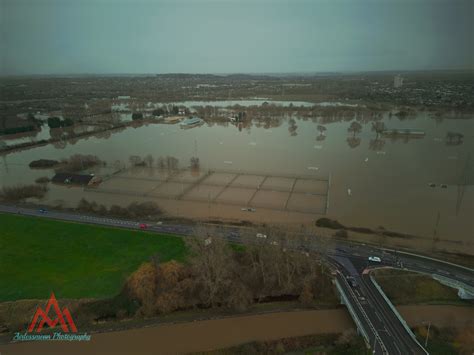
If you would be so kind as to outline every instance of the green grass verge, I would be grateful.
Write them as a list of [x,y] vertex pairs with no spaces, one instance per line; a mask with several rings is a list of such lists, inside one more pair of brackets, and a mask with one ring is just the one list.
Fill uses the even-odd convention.
[[466,304],[466,302],[459,298],[457,294],[457,290],[444,285],[426,275],[412,272],[389,269],[381,269],[374,272],[375,278],[389,299],[396,305],[411,304]]
[[140,231],[132,231],[115,228],[104,227],[4,214],[0,214],[0,301],[8,301],[33,298],[47,299],[52,291],[59,298],[100,298],[114,296],[119,292],[127,276],[152,255],[159,254],[161,262],[174,259],[181,261],[184,259],[186,250],[184,241],[178,237]]

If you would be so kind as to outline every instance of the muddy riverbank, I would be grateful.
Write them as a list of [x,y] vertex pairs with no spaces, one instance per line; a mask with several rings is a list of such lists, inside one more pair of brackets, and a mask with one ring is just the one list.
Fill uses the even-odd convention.
[[[185,323],[156,326],[146,328],[98,334],[93,334],[90,342],[30,342],[10,344],[0,347],[2,353],[15,355],[32,354],[110,354],[176,354],[224,348],[252,341],[260,341],[313,334],[338,333],[354,328],[354,324],[346,310],[342,309],[335,310],[320,310],[287,312],[258,315],[251,315]],[[464,327],[473,325],[474,313],[474,307],[438,306],[403,306],[398,308],[402,316],[406,319],[410,326],[414,326],[429,322],[437,326]]]

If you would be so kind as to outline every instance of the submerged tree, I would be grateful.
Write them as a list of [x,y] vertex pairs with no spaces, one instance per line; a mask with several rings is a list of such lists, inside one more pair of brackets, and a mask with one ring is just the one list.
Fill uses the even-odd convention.
[[144,160],[145,164],[149,167],[152,167],[154,159],[151,154],[147,154],[149,155],[145,156]]
[[321,125],[319,125],[317,126],[317,130],[318,130],[320,135],[324,135],[324,134],[326,131],[327,130],[325,126]]
[[291,136],[295,136],[297,135],[297,131],[296,133],[298,126],[296,125],[296,121],[292,118],[289,120],[289,124],[288,131],[289,131]]
[[354,138],[356,134],[361,132],[362,128],[362,126],[359,122],[355,121],[353,121],[348,129],[348,133],[349,132],[353,133]]
[[190,162],[192,170],[193,169],[198,169],[200,164],[199,159],[198,157],[191,157]]
[[369,144],[369,149],[375,151],[381,151],[385,144],[385,140],[381,139],[380,139],[374,138],[376,139],[372,139]]
[[353,136],[354,137],[349,137],[347,138],[347,142],[350,148],[355,148],[360,145],[361,141],[361,139],[357,137]]
[[463,139],[464,135],[460,133],[454,132],[447,132],[446,137],[446,145],[459,145],[463,143]]
[[375,131],[376,133],[376,139],[385,129],[385,123],[381,121],[375,121],[377,122],[372,122],[372,131]]

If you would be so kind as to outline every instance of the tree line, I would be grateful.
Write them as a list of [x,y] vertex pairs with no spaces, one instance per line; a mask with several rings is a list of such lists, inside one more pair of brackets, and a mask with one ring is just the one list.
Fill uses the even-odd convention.
[[153,257],[150,261],[143,264],[130,276],[125,285],[124,290],[128,298],[138,304],[137,314],[141,316],[150,316],[170,313],[174,311],[195,308],[223,308],[239,311],[246,311],[252,304],[280,300],[296,300],[306,306],[324,303],[328,304],[336,302],[328,269],[324,266],[316,255],[301,251],[287,249],[280,244],[262,243],[240,247],[229,244],[219,237],[213,237],[207,234],[187,240],[188,256],[185,262],[171,261],[160,263],[159,255]]

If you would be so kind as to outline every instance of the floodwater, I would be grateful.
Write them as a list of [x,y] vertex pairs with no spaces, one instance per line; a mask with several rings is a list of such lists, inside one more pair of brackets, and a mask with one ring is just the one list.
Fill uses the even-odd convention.
[[[13,355],[28,354],[118,354],[178,354],[212,350],[226,348],[253,341],[264,341],[315,334],[340,333],[355,327],[346,309],[333,309],[274,313],[259,315],[252,315],[174,324],[166,324],[146,328],[98,334],[92,334],[91,342],[30,342],[11,344],[0,347],[0,351]],[[472,307],[438,306],[400,306],[399,310],[410,326],[420,325],[430,323],[437,326],[461,327],[472,326],[474,311]]]
[[[422,112],[414,118],[401,120],[394,116],[384,115],[385,128],[410,128],[425,131],[425,137],[394,139],[378,136],[372,131],[370,122],[362,123],[361,133],[348,133],[349,121],[336,121],[324,124],[327,130],[323,136],[316,130],[322,119],[306,120],[295,118],[296,123],[286,118],[275,118],[269,123],[254,122],[250,125],[240,128],[229,123],[212,123],[186,130],[180,129],[179,125],[153,124],[129,128],[108,134],[76,140],[71,144],[57,144],[16,152],[0,157],[0,185],[12,185],[20,183],[31,183],[40,176],[52,176],[54,172],[47,170],[31,170],[27,165],[33,160],[66,158],[73,154],[92,154],[107,162],[109,167],[99,173],[111,173],[117,161],[128,164],[130,155],[174,156],[179,159],[180,167],[189,167],[191,156],[199,157],[201,169],[241,171],[247,173],[281,175],[307,175],[330,179],[327,217],[334,218],[347,225],[376,228],[382,225],[385,229],[422,236],[428,240],[435,237],[464,251],[474,253],[473,241],[474,221],[472,214],[474,206],[473,176],[474,156],[469,160],[469,153],[474,151],[474,119],[435,119]],[[44,203],[63,202],[72,206],[82,197],[92,198],[90,193],[78,188],[52,186]],[[225,207],[213,209],[216,213],[239,214],[238,218],[275,219],[275,221],[311,222],[322,215],[307,215],[298,220],[285,213],[264,214],[241,212]],[[171,201],[169,211],[198,216],[214,213],[207,205],[192,204],[180,206]],[[95,200],[107,205],[141,199],[96,193]],[[464,133],[464,139],[458,144],[446,145],[446,133],[450,131]],[[428,187],[433,182],[437,187]]]

